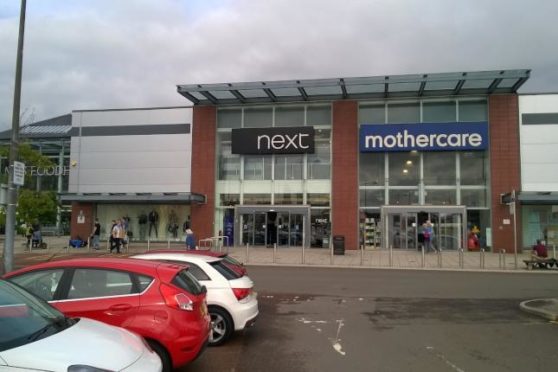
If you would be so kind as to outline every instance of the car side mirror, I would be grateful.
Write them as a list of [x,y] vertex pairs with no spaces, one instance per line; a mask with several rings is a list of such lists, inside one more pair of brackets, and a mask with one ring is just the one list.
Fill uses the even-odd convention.
[[202,293],[205,293],[203,294],[207,293],[207,287],[204,285],[200,286],[202,287]]

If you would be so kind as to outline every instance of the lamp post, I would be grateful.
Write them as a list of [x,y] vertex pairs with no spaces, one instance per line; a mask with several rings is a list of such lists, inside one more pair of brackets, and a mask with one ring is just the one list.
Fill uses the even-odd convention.
[[17,190],[14,181],[14,175],[15,171],[14,162],[18,159],[19,137],[20,103],[21,97],[21,84],[22,70],[23,48],[25,22],[26,0],[21,0],[21,6],[17,53],[13,108],[12,115],[12,128],[9,157],[10,170],[9,175],[7,199],[5,235],[5,241],[3,255],[3,270],[6,272],[12,271],[13,266],[15,227],[15,220],[17,197]]

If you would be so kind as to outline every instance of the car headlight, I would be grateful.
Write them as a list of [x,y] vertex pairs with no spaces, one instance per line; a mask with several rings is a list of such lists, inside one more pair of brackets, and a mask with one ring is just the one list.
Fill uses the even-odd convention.
[[108,370],[86,365],[72,365],[68,367],[67,371],[70,372],[116,372],[114,371]]

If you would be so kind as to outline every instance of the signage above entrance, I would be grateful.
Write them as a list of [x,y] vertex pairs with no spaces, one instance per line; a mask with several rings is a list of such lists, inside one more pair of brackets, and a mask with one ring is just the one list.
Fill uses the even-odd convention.
[[232,129],[232,154],[253,154],[257,155],[270,154],[295,154],[314,153],[314,127],[276,127],[272,128],[252,128]]
[[361,152],[388,152],[417,150],[422,151],[445,151],[468,150],[484,150],[488,148],[488,122],[459,122],[457,123],[429,123],[362,125],[360,129],[359,147]]

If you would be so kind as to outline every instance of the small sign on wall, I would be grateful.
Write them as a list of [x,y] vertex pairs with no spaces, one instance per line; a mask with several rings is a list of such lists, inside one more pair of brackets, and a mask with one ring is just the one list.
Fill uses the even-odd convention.
[[84,224],[85,222],[85,216],[82,210],[80,210],[79,215],[77,217],[77,223],[80,224]]
[[503,224],[506,225],[510,225],[511,223],[510,219],[503,219]]

